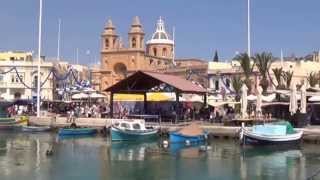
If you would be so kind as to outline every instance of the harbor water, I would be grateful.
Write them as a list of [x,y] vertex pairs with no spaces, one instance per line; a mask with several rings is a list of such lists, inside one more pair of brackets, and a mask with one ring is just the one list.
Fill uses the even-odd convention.
[[[320,175],[316,175],[320,168],[320,145],[305,144],[294,148],[267,147],[259,148],[247,147],[241,148],[237,142],[233,140],[224,140],[214,139],[209,142],[207,150],[205,151],[200,150],[199,146],[172,145],[166,148],[159,146],[160,142],[131,143],[111,143],[108,138],[101,136],[74,138],[67,138],[61,139],[54,133],[40,133],[0,132],[0,180],[15,180],[19,179],[30,180],[65,180],[69,179],[86,180],[105,180],[110,179],[115,180],[119,179],[124,180],[128,179],[132,180],[155,179],[169,180],[174,179],[189,180],[204,180],[208,179],[227,180],[270,179],[274,180],[279,179],[287,179],[296,180],[307,179],[312,176],[315,179],[320,179]],[[53,154],[47,154],[46,151],[52,149]]]

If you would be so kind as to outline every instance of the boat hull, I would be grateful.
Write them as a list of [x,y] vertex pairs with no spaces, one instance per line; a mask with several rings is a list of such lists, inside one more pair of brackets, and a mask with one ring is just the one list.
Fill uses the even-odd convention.
[[0,130],[11,130],[16,129],[21,127],[21,125],[26,125],[27,121],[27,119],[23,119],[16,121],[13,119],[7,119],[9,120],[5,120],[5,122],[0,122]]
[[244,144],[259,145],[285,145],[298,144],[300,141],[302,137],[303,132],[298,132],[294,134],[285,135],[279,136],[268,136],[255,134],[251,132],[245,131],[243,134],[243,142]]
[[111,127],[111,140],[114,141],[131,141],[148,140],[159,137],[158,136],[158,130],[156,129],[151,130],[146,132],[147,131],[138,132],[140,131],[126,131],[113,127]]
[[51,130],[51,127],[46,126],[42,127],[36,126],[22,126],[22,131],[27,132],[43,132]]
[[188,141],[191,143],[196,143],[205,141],[205,138],[206,134],[203,134],[195,136],[191,136],[180,134],[176,132],[173,132],[169,133],[169,139],[171,143],[184,143]]
[[93,128],[61,128],[60,130],[59,128],[58,135],[61,136],[70,136],[87,135],[93,135],[97,133],[97,130]]

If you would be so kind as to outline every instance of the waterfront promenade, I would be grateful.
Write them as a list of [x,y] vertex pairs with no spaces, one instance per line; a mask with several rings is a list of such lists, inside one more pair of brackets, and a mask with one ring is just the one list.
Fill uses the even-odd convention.
[[[211,124],[200,121],[198,121],[201,125],[201,127],[209,133],[209,137],[212,138],[233,139],[237,139],[239,134],[240,127],[236,126],[225,126],[219,123],[215,123]],[[42,117],[38,118],[32,115],[29,119],[29,123],[35,125],[46,125],[46,126],[50,125],[56,128],[70,126],[72,123],[68,122],[66,117]],[[113,119],[107,118],[77,118],[75,121],[78,127],[94,127],[98,129],[102,129],[110,127]],[[306,142],[320,144],[320,126],[308,126],[304,128],[298,128],[296,129],[304,131],[303,139],[305,143]],[[170,131],[176,130],[188,124],[187,121],[183,123],[174,124],[170,123],[146,123],[149,125],[160,126],[162,134],[165,134]]]

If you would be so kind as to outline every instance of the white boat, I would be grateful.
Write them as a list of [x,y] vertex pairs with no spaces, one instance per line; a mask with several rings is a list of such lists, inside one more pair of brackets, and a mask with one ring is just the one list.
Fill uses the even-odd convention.
[[47,126],[22,126],[22,131],[27,132],[42,132],[51,130],[51,127]]
[[294,144],[298,143],[301,139],[303,134],[303,130],[294,130],[289,122],[282,122],[282,123],[259,125],[254,126],[251,128],[246,128],[242,125],[240,132],[240,140],[241,140],[243,144],[261,145],[276,144]]
[[119,120],[113,121],[111,128],[111,137],[112,141],[136,141],[149,139],[156,138],[159,129],[158,128],[148,127],[145,126],[145,121],[142,119],[122,119],[124,120]]

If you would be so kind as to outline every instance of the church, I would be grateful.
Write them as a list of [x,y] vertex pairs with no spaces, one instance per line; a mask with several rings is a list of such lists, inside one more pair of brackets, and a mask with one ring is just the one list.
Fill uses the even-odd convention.
[[197,67],[197,65],[201,65],[203,71],[207,72],[207,61],[195,59],[181,60],[174,60],[174,52],[175,43],[171,36],[166,31],[163,19],[160,17],[156,24],[156,29],[150,40],[145,41],[145,34],[143,30],[143,27],[138,16],[135,16],[130,27],[128,34],[128,47],[124,47],[123,39],[117,34],[116,29],[110,17],[108,20],[101,35],[101,59],[99,77],[99,89],[103,90],[121,80],[136,71],[141,70],[155,71],[159,72],[168,73],[173,72],[178,75],[182,76],[186,76],[186,72],[188,71],[188,67]]

